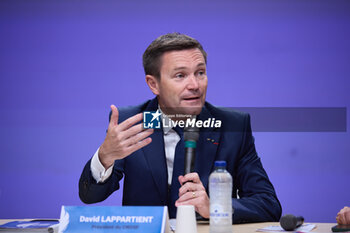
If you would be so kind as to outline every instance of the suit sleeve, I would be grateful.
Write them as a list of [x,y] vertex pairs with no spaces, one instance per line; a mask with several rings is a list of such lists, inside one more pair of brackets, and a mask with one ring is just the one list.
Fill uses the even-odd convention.
[[[79,182],[79,196],[82,202],[89,204],[95,203],[103,201],[109,197],[112,193],[120,188],[119,181],[123,178],[124,170],[124,160],[119,160],[115,161],[112,174],[108,179],[103,182],[96,182],[96,181],[92,174],[91,167],[91,158],[85,166],[81,175]],[[119,109],[119,122],[125,118],[123,114]],[[109,111],[109,121],[110,122],[112,111]]]
[[233,214],[233,223],[256,222],[274,221],[279,221],[282,210],[280,203],[277,197],[273,186],[269,179],[267,174],[264,169],[255,149],[254,139],[252,135],[250,121],[250,116],[247,114],[244,121],[245,129],[244,127],[242,142],[238,164],[236,168],[236,174],[234,180],[234,192],[238,189],[239,198],[232,198]]
[[104,201],[110,195],[120,187],[119,182],[123,176],[123,168],[124,160],[120,160],[115,162],[112,174],[105,182],[99,183],[98,184],[92,175],[90,166],[91,160],[89,160],[85,166],[81,175],[79,182],[79,197],[84,203],[89,204]]

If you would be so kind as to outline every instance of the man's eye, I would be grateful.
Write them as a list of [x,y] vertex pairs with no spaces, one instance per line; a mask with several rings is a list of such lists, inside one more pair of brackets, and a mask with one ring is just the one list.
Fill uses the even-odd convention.
[[205,71],[198,71],[197,75],[198,74],[200,76],[202,76],[206,74]]
[[176,74],[175,77],[178,78],[184,78],[185,77],[181,72],[180,74]]

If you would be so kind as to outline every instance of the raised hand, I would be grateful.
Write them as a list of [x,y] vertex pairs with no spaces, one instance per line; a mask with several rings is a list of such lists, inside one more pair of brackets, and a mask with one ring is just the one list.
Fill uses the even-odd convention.
[[103,143],[100,147],[99,152],[99,158],[102,164],[106,169],[112,165],[113,165],[115,160],[123,159],[135,151],[149,144],[153,140],[149,136],[153,133],[153,129],[149,129],[145,130],[142,125],[142,123],[136,124],[138,122],[142,120],[143,114],[141,113],[135,115],[118,124],[119,113],[117,108],[113,105],[111,105],[111,109],[112,113],[110,121],[108,128],[107,134]]

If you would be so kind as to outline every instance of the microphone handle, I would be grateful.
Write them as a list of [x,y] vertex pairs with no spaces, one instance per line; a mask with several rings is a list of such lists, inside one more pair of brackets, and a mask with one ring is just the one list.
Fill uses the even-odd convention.
[[186,147],[185,150],[185,165],[184,174],[186,174],[190,173],[194,171],[195,152],[195,148],[190,147]]

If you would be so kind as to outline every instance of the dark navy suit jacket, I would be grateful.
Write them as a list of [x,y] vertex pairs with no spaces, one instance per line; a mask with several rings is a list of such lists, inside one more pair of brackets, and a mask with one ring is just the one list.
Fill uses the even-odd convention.
[[[225,160],[227,164],[227,170],[232,175],[233,181],[232,203],[234,210],[233,223],[272,221],[279,221],[281,213],[281,206],[278,200],[274,189],[266,173],[256,152],[250,124],[250,118],[248,114],[222,108],[217,108],[206,102],[200,114],[197,119],[205,120],[209,118],[221,119],[223,128],[215,130],[201,130],[197,145],[195,169],[208,193],[208,178],[214,167],[214,160]],[[79,197],[85,203],[94,203],[103,201],[116,190],[120,187],[119,182],[124,175],[123,205],[166,206],[168,202],[168,178],[163,136],[163,130],[155,130],[151,136],[152,140],[150,144],[121,160],[116,161],[111,176],[103,183],[97,183],[92,176],[90,168],[91,159],[84,168],[79,183]],[[156,98],[141,105],[119,109],[119,122],[123,121],[129,117],[144,111],[156,111],[159,105]],[[239,198],[237,200],[237,190]]]

